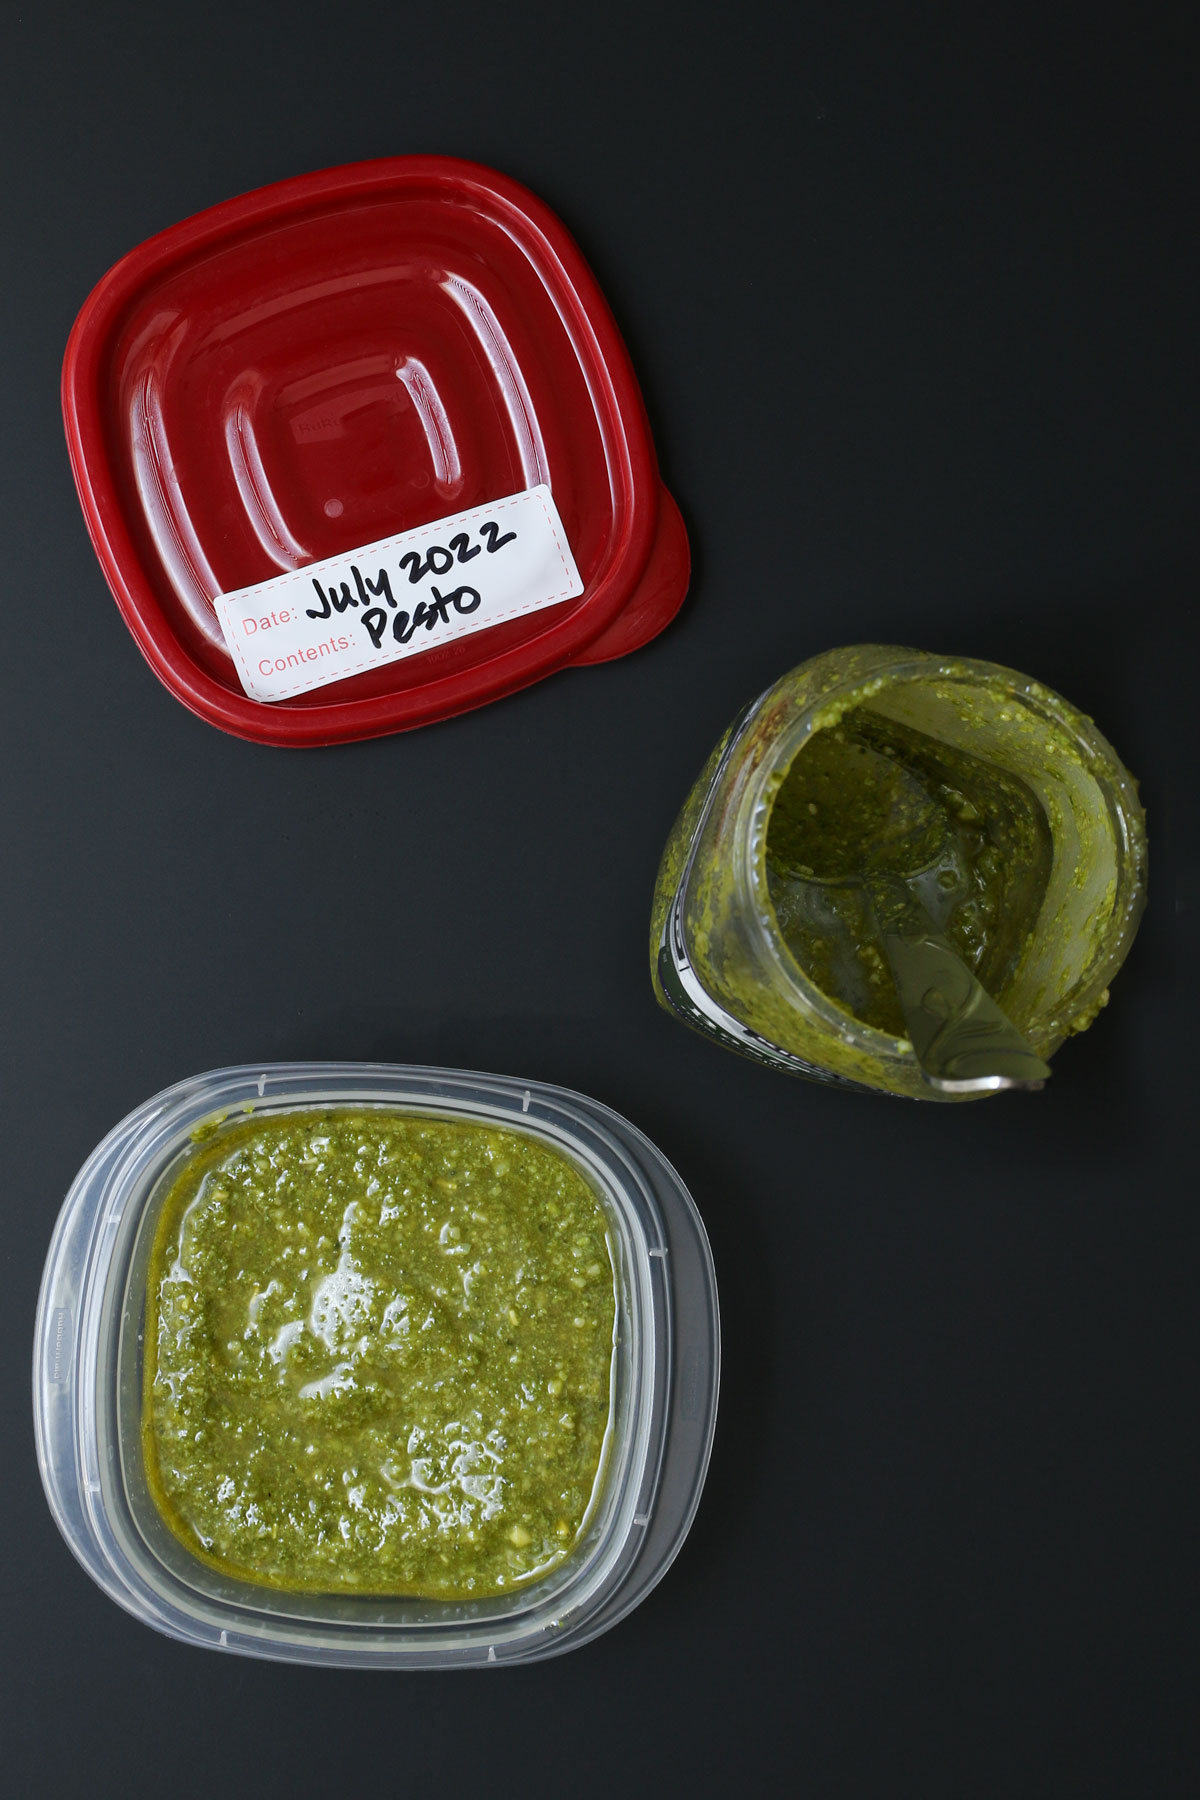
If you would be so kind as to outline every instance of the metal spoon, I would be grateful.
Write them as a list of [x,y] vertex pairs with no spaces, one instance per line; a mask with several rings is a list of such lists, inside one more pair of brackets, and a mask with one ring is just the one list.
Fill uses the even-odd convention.
[[923,906],[901,880],[871,879],[864,884],[875,917],[909,1037],[925,1078],[941,1092],[961,1093],[1010,1088],[1040,1089],[1051,1071],[934,924]]
[[[826,814],[820,829],[804,830],[804,812],[799,812],[782,870],[789,880],[821,888],[855,888],[865,896],[876,926],[912,1048],[930,1085],[946,1094],[1042,1086],[1051,1072],[948,941],[928,908],[951,898],[961,876],[955,872],[950,822],[916,775],[901,763],[861,743],[849,743],[827,775],[830,799],[806,804],[808,815]],[[838,817],[856,821],[856,831],[837,832]]]

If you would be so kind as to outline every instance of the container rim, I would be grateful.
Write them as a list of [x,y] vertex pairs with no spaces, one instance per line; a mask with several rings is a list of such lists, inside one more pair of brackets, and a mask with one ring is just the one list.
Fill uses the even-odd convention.
[[[136,1617],[174,1638],[259,1657],[324,1665],[428,1668],[536,1660],[577,1646],[617,1622],[650,1591],[678,1552],[698,1505],[711,1449],[719,1381],[719,1319],[711,1252],[698,1213],[677,1174],[648,1140],[618,1114],[584,1096],[536,1081],[419,1066],[352,1062],[295,1062],[232,1067],[190,1078],[151,1098],[116,1126],[85,1162],[64,1203],[47,1258],[35,1328],[33,1398],[39,1467],[51,1512],[74,1554],[101,1588]],[[601,1194],[628,1266],[627,1319],[642,1338],[628,1348],[631,1396],[627,1436],[610,1449],[605,1534],[585,1555],[507,1597],[506,1602],[421,1603],[427,1616],[416,1623],[374,1595],[351,1617],[342,1601],[323,1619],[312,1595],[298,1608],[272,1607],[273,1590],[255,1588],[252,1608],[150,1570],[121,1512],[119,1458],[104,1440],[108,1413],[115,1404],[116,1361],[103,1347],[120,1336],[131,1247],[166,1164],[198,1122],[249,1103],[278,1112],[318,1104],[364,1104],[485,1119],[551,1142],[582,1165]]]

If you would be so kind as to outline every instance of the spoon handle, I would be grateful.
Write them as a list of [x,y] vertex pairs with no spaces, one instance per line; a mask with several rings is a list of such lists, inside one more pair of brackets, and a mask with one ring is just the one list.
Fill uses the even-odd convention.
[[920,902],[901,881],[873,881],[868,892],[910,1040],[925,1077],[940,1092],[963,1093],[1010,1088],[1040,1089],[1051,1072],[937,928]]

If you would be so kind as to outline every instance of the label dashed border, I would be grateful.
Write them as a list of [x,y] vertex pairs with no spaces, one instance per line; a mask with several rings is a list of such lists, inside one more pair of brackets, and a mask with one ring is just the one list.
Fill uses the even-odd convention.
[[[586,586],[576,572],[578,590],[572,587],[571,565],[568,561],[569,549],[555,508],[552,512],[548,487],[543,484],[511,496],[470,509],[356,548],[352,548],[257,583],[214,597],[214,609],[246,695],[258,704],[271,705],[292,696],[336,683],[366,670],[387,667],[489,628],[582,595]],[[265,697],[251,690],[253,676],[236,633],[228,628],[222,604],[292,586],[313,579],[312,571],[344,560],[387,555],[399,547],[444,532],[447,525],[463,526],[484,515],[491,516],[532,499],[540,504],[568,585],[562,592],[518,604],[475,624],[464,618],[462,626],[415,650],[399,645],[394,653],[375,655],[352,666],[339,668],[325,681],[292,684]]]

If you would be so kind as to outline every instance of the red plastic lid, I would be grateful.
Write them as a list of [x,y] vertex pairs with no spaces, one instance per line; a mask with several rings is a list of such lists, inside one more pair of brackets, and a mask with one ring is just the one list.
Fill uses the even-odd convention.
[[[478,706],[568,665],[610,660],[642,645],[667,625],[686,593],[690,561],[683,523],[659,476],[643,404],[626,351],[596,282],[560,221],[528,191],[490,169],[443,157],[404,157],[353,165],[289,180],[214,207],[146,241],[104,277],[79,313],[64,358],[63,405],[73,469],[91,538],[127,624],[159,678],[194,712],[231,733],[263,743],[309,745],[359,739],[424,724]],[[584,586],[583,595],[313,691],[296,700],[265,704],[244,694],[216,619],[212,598],[542,483],[550,487]]]

